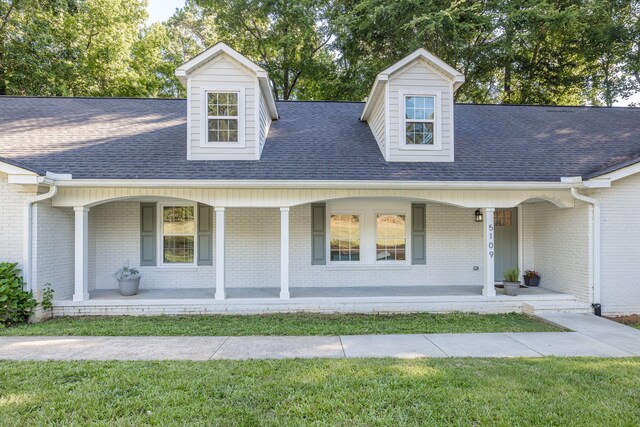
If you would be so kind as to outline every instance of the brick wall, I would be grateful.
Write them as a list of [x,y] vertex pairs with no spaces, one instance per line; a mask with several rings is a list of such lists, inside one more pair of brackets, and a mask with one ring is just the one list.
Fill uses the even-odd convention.
[[601,202],[601,301],[604,313],[613,314],[623,314],[640,313],[640,215],[640,175],[635,175],[613,182],[612,188],[593,190],[590,195]]
[[591,302],[592,292],[590,277],[590,271],[592,263],[591,241],[592,237],[592,218],[590,205],[577,201],[575,208],[561,209],[550,203],[546,202],[527,204],[523,206],[523,214],[525,221],[525,235],[534,245],[525,245],[525,268],[532,268],[540,272],[542,277],[541,284],[545,287],[574,295],[584,302]]
[[276,208],[227,208],[225,213],[226,261],[226,287],[280,287],[280,210]]
[[[128,262],[132,266],[140,266],[140,202],[112,202],[92,208],[90,212],[90,241],[93,237],[95,248],[94,261],[90,261],[90,266],[94,263],[94,277],[90,279],[90,283],[95,283],[95,288],[102,289],[117,288],[117,282],[113,275],[119,268]],[[214,266],[191,266],[187,267],[175,266],[158,266],[156,267],[140,267],[143,277],[141,281],[141,288],[190,288],[215,287]],[[93,244],[89,242],[90,249]]]
[[19,192],[20,188],[19,186],[8,184],[6,174],[0,173],[0,262],[18,262],[21,269],[23,260],[24,222],[25,208],[30,195]]
[[50,283],[55,292],[53,297],[57,299],[71,298],[74,291],[74,211],[70,208],[58,208],[52,206],[51,199],[35,204],[33,210],[33,248],[32,252],[34,269],[32,279],[34,287],[40,293],[45,283]]
[[[290,286],[373,286],[450,285],[482,285],[483,281],[482,269],[483,245],[482,224],[474,221],[474,209],[464,209],[438,204],[427,204],[426,216],[427,226],[427,265],[379,266],[373,265],[348,267],[328,265],[311,266],[311,214],[310,205],[297,206],[291,209]],[[480,267],[477,271],[472,270],[474,266]]]

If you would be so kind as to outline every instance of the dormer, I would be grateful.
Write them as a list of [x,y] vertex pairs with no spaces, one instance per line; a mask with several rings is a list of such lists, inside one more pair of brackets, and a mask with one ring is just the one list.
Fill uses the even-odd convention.
[[364,108],[361,120],[367,121],[385,159],[391,162],[452,162],[454,158],[454,94],[464,81],[465,76],[425,49],[419,49],[378,74]]
[[176,69],[175,74],[187,88],[187,159],[192,160],[256,160],[260,159],[272,120],[277,120],[278,114],[269,78],[266,71],[224,43],[218,43]]

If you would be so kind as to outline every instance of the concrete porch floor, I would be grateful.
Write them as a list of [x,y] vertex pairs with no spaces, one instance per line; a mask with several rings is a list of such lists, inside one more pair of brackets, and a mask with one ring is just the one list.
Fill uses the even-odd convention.
[[[440,297],[463,296],[482,296],[482,286],[360,286],[358,287],[294,287],[290,289],[291,298],[358,298],[381,297]],[[167,289],[140,289],[138,294],[134,296],[122,296],[117,289],[102,289],[90,291],[90,300],[139,300],[214,299],[215,288],[169,288]],[[279,299],[280,289],[275,287],[267,288],[227,288],[227,300],[240,299],[271,298]],[[530,288],[521,288],[520,296],[567,295],[556,291],[542,287],[534,287]],[[497,289],[498,295],[504,295],[503,289]]]

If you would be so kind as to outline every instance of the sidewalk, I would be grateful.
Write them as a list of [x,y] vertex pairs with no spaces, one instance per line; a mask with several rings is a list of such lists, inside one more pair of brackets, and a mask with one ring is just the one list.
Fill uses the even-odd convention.
[[405,358],[436,357],[528,357],[561,356],[628,357],[640,356],[640,330],[588,314],[548,314],[538,316],[575,332],[445,334],[325,336],[159,337],[0,337],[0,359],[21,360],[206,360],[312,358],[341,358],[382,357]]

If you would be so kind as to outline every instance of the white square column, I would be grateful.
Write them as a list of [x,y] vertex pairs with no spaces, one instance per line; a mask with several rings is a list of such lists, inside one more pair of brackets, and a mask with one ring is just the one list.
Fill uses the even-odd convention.
[[484,215],[484,281],[483,296],[493,297],[496,296],[495,283],[495,246],[494,242],[495,234],[494,218],[495,208],[484,208]]
[[216,259],[216,283],[215,300],[223,300],[226,298],[225,285],[225,207],[215,207],[216,217],[215,229],[216,237],[216,251],[215,255]]
[[74,290],[73,301],[79,302],[89,300],[88,283],[88,230],[89,208],[81,206],[79,207],[74,207],[75,219],[75,232],[74,255]]
[[290,299],[289,284],[289,217],[290,207],[280,207],[281,216],[281,223],[280,228],[281,232],[280,253],[280,261],[281,265],[280,276],[280,299]]

